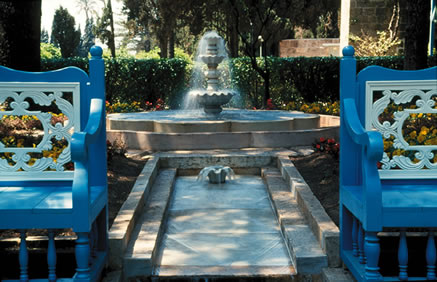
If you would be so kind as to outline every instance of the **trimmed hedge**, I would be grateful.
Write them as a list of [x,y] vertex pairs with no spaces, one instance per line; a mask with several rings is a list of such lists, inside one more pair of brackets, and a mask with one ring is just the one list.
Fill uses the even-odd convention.
[[[187,90],[192,67],[187,61],[180,59],[117,59],[105,60],[106,74],[106,84],[107,100],[112,103],[117,101],[126,102],[139,101],[143,106],[146,101],[154,102],[159,98],[163,99],[172,109],[177,108],[181,105],[184,94]],[[339,57],[300,57],[288,58],[269,57],[257,60],[262,67],[267,62],[270,73],[270,94],[273,101],[276,105],[285,104],[291,101],[302,100],[307,102],[322,101],[339,101]],[[241,107],[261,106],[264,93],[264,81],[251,66],[249,58],[242,57],[231,60],[232,74],[232,86],[240,92]],[[357,57],[357,67],[358,71],[370,65],[378,65],[395,69],[403,69],[403,56],[388,56],[386,57]],[[68,58],[66,59],[46,59],[41,61],[42,71],[52,70],[68,66],[76,66],[88,72],[88,58]],[[436,66],[437,56],[429,57],[429,66]]]
[[[134,101],[139,101],[143,106],[147,101],[154,102],[160,98],[172,107],[177,107],[187,87],[186,83],[189,79],[187,74],[188,62],[180,59],[146,59],[142,60],[134,59],[126,59],[113,59],[105,60],[106,94],[107,99],[111,104],[120,101],[130,103]],[[66,59],[47,59],[41,61],[41,65],[42,71],[52,70],[70,66],[76,66],[88,72],[88,58],[68,58]]]

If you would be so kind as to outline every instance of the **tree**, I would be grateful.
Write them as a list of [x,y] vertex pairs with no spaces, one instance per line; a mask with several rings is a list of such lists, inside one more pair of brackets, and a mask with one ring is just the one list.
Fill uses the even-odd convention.
[[82,36],[80,41],[79,56],[83,57],[87,57],[90,49],[95,43],[95,39],[94,30],[95,28],[93,18],[91,17],[86,20],[85,30],[84,31],[84,35]]
[[[292,11],[292,4],[300,3],[300,1],[295,2],[291,1],[271,0],[263,0],[256,3],[249,0],[229,0],[230,9],[234,22],[236,32],[242,44],[244,54],[250,58],[252,67],[264,79],[264,88],[263,105],[266,106],[269,98],[270,100],[270,76],[269,61],[267,57],[271,51],[273,44],[284,38],[288,37],[292,27],[290,19],[292,12],[284,13],[284,11]],[[263,67],[258,64],[257,56],[260,45],[265,50],[264,63]],[[254,100],[256,106],[257,101]]]
[[63,58],[71,57],[76,55],[80,41],[80,30],[75,30],[75,22],[74,17],[69,14],[67,9],[64,9],[61,5],[60,8],[55,11],[55,13],[52,25],[52,32],[51,39],[53,44],[61,49],[61,53]]
[[76,0],[76,5],[79,9],[81,11],[85,12],[86,18],[86,20],[90,20],[88,19],[92,18],[92,15],[96,15],[96,11],[95,9],[96,5],[96,1],[94,0]]
[[404,69],[409,70],[422,69],[427,67],[427,57],[429,24],[430,4],[430,0],[423,0],[411,1],[405,0],[401,2],[406,10],[407,17],[405,35],[405,46],[404,53],[405,57],[404,62]]
[[128,16],[128,21],[135,21],[136,27],[135,26],[136,32],[140,32],[144,34],[151,33],[155,36],[158,42],[161,52],[160,54],[161,58],[165,58],[169,57],[169,54],[174,54],[174,44],[170,44],[175,39],[174,34],[182,24],[178,23],[181,19],[183,14],[193,6],[196,1],[194,0],[180,0],[176,1],[172,0],[146,0],[142,1],[134,0],[123,0],[124,9]]
[[31,0],[15,1],[9,0],[7,1],[0,1],[0,59],[3,64],[15,69],[30,71],[40,71],[40,36],[41,14],[41,0]]
[[41,31],[40,40],[41,43],[49,43],[49,36],[48,31],[43,28]]
[[102,17],[98,18],[96,26],[94,30],[97,37],[105,43],[106,43],[111,51],[112,58],[116,58],[115,43],[114,24],[111,0],[108,0],[105,4],[105,0],[102,0],[105,6],[103,10],[103,14]]

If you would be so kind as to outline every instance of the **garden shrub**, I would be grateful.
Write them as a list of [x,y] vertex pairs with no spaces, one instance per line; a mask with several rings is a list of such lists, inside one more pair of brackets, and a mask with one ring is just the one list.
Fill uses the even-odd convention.
[[[127,58],[105,59],[106,94],[106,98],[111,104],[118,102],[130,103],[136,101],[140,102],[143,107],[146,101],[155,101],[160,98],[164,100],[171,108],[177,108],[181,102],[182,95],[186,90],[186,82],[189,78],[186,72],[188,63],[184,60],[178,59],[156,59],[142,60]],[[88,72],[88,59],[84,58],[74,57],[75,58],[45,60],[41,60],[42,71],[52,70],[70,66],[76,66]]]
[[[146,108],[146,101],[154,102],[161,98],[167,106],[173,109],[180,108],[183,97],[188,88],[192,66],[187,60],[179,59],[151,59],[117,58],[105,60],[106,72],[106,91],[107,99],[111,104],[120,102],[126,103],[139,102],[142,108]],[[308,102],[334,102],[339,100],[339,71],[340,57],[296,57],[290,58],[268,57],[266,58],[258,58],[258,64],[263,68],[266,61],[270,72],[270,94],[273,104],[282,107],[293,101]],[[232,85],[240,94],[241,102],[237,105],[234,98],[234,105],[247,108],[252,107],[259,108],[262,104],[264,92],[264,82],[260,75],[252,68],[249,58],[245,57],[231,59],[232,77]],[[403,69],[404,58],[400,56],[386,56],[382,57],[357,57],[357,72],[370,65],[377,65],[394,69]],[[76,66],[88,72],[88,58],[76,58],[62,59],[45,59],[41,61],[42,71],[57,69],[69,66]],[[428,66],[436,66],[437,56],[428,57]]]

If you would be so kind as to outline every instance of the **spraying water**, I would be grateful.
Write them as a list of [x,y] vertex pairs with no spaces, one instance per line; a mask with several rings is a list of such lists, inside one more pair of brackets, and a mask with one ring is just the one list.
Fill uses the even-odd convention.
[[194,110],[203,107],[206,114],[217,115],[221,112],[221,105],[228,103],[236,92],[230,89],[231,79],[231,73],[229,63],[229,57],[226,49],[224,40],[214,31],[209,31],[203,35],[198,45],[196,52],[192,76],[190,81],[191,89],[187,94],[182,107],[186,110]]

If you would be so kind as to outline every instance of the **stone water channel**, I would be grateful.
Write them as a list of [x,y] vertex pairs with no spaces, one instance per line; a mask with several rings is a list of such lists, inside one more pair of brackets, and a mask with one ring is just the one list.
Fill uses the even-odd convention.
[[[321,206],[288,158],[292,151],[252,150],[216,151],[205,152],[172,152],[155,154],[148,161],[130,195],[118,214],[110,231],[110,266],[116,279],[127,281],[151,279],[156,281],[185,280],[226,281],[233,278],[242,281],[317,281],[334,273],[337,280],[343,273],[338,255],[338,229]],[[235,179],[222,184],[214,184],[196,181],[197,175],[202,168],[211,165],[220,165],[232,167],[236,174]]]

